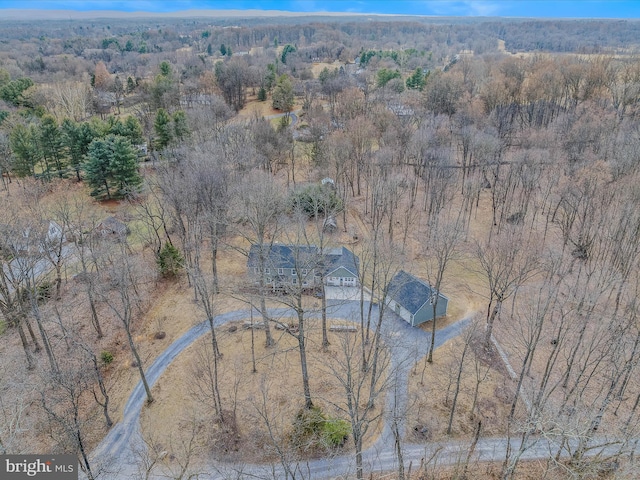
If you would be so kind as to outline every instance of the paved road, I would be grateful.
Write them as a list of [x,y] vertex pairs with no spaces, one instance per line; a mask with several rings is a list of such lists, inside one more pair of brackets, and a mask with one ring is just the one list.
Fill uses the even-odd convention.
[[[422,357],[428,350],[431,337],[429,333],[413,328],[391,312],[383,325],[383,335],[392,352],[392,369],[395,375],[387,399],[385,422],[382,433],[374,445],[364,452],[363,457],[365,472],[391,471],[398,467],[391,427],[390,416],[394,411],[402,411],[407,401],[407,388],[408,376],[416,358]],[[137,478],[137,465],[141,459],[133,452],[145,449],[140,433],[140,411],[145,401],[144,390],[139,382],[125,406],[123,420],[115,425],[91,455],[96,469],[100,470],[104,477],[112,479],[127,478]],[[437,443],[404,443],[403,450],[405,469],[411,464],[414,470],[437,453],[437,465],[450,465],[465,459],[469,443],[461,441],[448,441]],[[344,478],[355,475],[355,463],[352,455],[341,455],[334,457],[307,461],[289,466],[296,472],[297,478],[317,479],[326,478]],[[253,478],[269,479],[286,477],[281,465],[226,464],[212,461],[207,467],[208,474],[198,478],[224,479]],[[195,326],[168,347],[147,370],[147,379],[151,385],[155,384],[168,366],[183,350],[209,331],[206,321]],[[481,461],[502,460],[505,456],[508,443],[505,438],[484,438],[478,442],[473,458]],[[560,447],[552,438],[532,437],[526,447],[522,460],[543,459],[555,456]],[[357,321],[359,317],[359,302],[329,301],[329,313],[331,318]],[[470,320],[464,319],[439,331],[435,343],[437,347],[460,334]],[[241,310],[218,315],[215,320],[216,326],[250,317],[249,310]],[[604,439],[595,439],[593,443],[600,443],[608,446],[591,450],[588,455],[604,454],[609,455],[620,452],[621,444],[609,443]],[[274,317],[292,316],[293,312],[288,309],[271,309],[268,314]],[[512,439],[510,443],[512,451],[516,451],[520,445],[519,439]],[[638,446],[634,444],[625,447],[629,451],[639,452]],[[570,444],[563,452],[567,456],[575,446]],[[373,306],[373,314],[377,315],[377,307]],[[400,424],[400,431],[404,432],[404,426]]]
[[301,111],[301,109],[297,109],[288,113],[283,113],[270,115],[263,117],[266,119],[272,119],[284,117],[284,116],[289,115],[291,119],[290,127],[294,127],[298,121],[298,117],[299,118],[297,114]]
[[[391,428],[391,417],[394,411],[402,412],[407,402],[408,375],[416,360],[426,354],[430,341],[430,333],[411,327],[391,312],[383,325],[383,336],[392,353],[392,370],[394,374],[387,399],[384,427],[382,433],[374,445],[364,452],[363,457],[365,472],[391,471],[397,468],[397,458],[394,446],[395,442]],[[140,382],[134,389],[124,409],[123,420],[116,424],[92,454],[95,464],[100,463],[102,472],[110,479],[126,479],[135,477],[139,460],[133,452],[145,448],[140,435],[139,417],[146,396]],[[468,442],[448,441],[428,444],[403,443],[403,454],[406,469],[411,464],[415,470],[423,460],[427,460],[438,453],[438,465],[454,464],[467,456]],[[355,463],[352,454],[297,463],[290,466],[300,478],[316,479],[327,478],[344,478],[355,474]],[[207,469],[208,474],[199,478],[224,479],[249,477],[266,479],[285,478],[283,467],[279,465],[228,464],[211,462]],[[208,323],[204,321],[192,328],[167,348],[146,371],[149,384],[155,384],[169,364],[186,348],[208,331]],[[478,442],[474,456],[479,461],[503,460],[505,456],[508,443],[505,438],[485,438]],[[533,437],[528,445],[521,459],[542,459],[555,456],[559,447],[552,438]],[[359,302],[347,301],[328,301],[329,314],[331,318],[357,321],[359,317]],[[436,332],[436,348],[461,333],[470,320],[464,319]],[[225,313],[215,318],[216,326],[250,317],[248,310]],[[601,449],[591,450],[591,456],[598,453],[611,454],[620,451],[620,444],[612,444]],[[288,309],[270,309],[269,314],[274,317],[292,316],[293,312]],[[511,439],[511,448],[516,451],[520,445],[519,439]],[[373,306],[373,314],[377,315],[377,306]],[[399,425],[399,431],[404,432],[404,425]],[[637,450],[637,446],[633,445],[628,448]]]
[[[145,399],[144,389],[139,381],[124,408],[123,420],[115,425],[91,455],[94,461],[101,464],[101,469],[107,471],[110,478],[130,478],[135,472],[138,459],[133,452],[144,447],[140,434],[139,418]],[[412,327],[391,313],[383,324],[383,335],[392,352],[392,370],[395,374],[391,390],[394,394],[387,395],[386,412],[400,411],[407,402],[407,386],[409,372],[416,360],[427,352],[431,334]],[[186,348],[209,331],[207,320],[189,330],[160,354],[146,372],[149,384],[153,386],[172,361]],[[374,445],[364,455],[368,471],[386,469],[383,459],[395,459],[393,448],[394,442],[390,420],[386,418],[382,434]],[[317,472],[310,478],[343,474],[350,470],[351,456],[331,458],[307,463],[305,470]],[[331,318],[355,321],[359,320],[359,302],[349,301],[328,301],[328,313]],[[228,470],[237,471],[241,467],[245,473],[251,472],[260,478],[263,470],[267,468],[269,478],[273,478],[273,467],[227,465],[212,465],[211,472],[221,472]],[[437,332],[436,347],[459,334],[468,323],[469,319],[464,319]],[[215,325],[220,326],[226,323],[248,318],[251,313],[247,310],[227,312],[216,317]],[[288,309],[270,309],[269,314],[274,317],[292,316],[294,312]],[[377,315],[377,306],[373,306],[373,316]],[[318,312],[309,316],[320,316]],[[425,446],[415,446],[421,450]],[[212,478],[219,478],[214,473]]]
[[275,114],[263,117],[266,119],[271,119],[280,118],[289,115],[291,119],[289,126],[292,130],[292,135],[294,139],[298,139],[300,135],[300,132],[294,128],[297,123],[299,119],[298,113],[302,110],[300,109],[288,113]]

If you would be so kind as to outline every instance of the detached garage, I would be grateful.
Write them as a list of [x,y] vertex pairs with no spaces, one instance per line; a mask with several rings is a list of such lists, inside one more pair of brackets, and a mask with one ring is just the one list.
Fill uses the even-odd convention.
[[437,304],[436,317],[440,317],[446,315],[448,304],[448,298],[435,290],[424,281],[414,276],[403,271],[399,271],[393,278],[387,287],[386,304],[398,315],[414,327],[433,319],[433,303],[437,295]]

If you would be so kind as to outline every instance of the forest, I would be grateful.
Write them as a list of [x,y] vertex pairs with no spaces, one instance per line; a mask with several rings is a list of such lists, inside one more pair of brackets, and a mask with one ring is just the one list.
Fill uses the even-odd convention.
[[[294,478],[503,479],[638,478],[637,442],[640,437],[640,324],[636,293],[640,290],[640,23],[636,21],[327,16],[239,18],[158,16],[80,20],[0,20],[0,454],[75,454],[84,479]],[[410,273],[430,287],[433,319],[414,327],[401,319],[391,284]],[[333,287],[327,264],[350,252],[354,255],[354,287]],[[288,248],[287,264],[274,264],[273,250]],[[437,317],[438,303],[447,300],[446,315]]]

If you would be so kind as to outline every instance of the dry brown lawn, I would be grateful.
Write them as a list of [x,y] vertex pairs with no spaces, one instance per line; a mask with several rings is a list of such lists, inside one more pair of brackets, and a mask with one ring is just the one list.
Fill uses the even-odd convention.
[[[227,457],[239,451],[252,452],[251,462],[274,460],[274,440],[284,446],[288,444],[295,415],[304,405],[297,339],[280,330],[273,330],[277,345],[271,348],[264,348],[264,331],[254,330],[244,328],[244,320],[218,328],[217,335],[222,356],[219,362],[219,376],[223,410],[228,418],[236,418],[236,424],[232,431],[221,434],[220,425],[215,422],[211,397],[203,394],[199,387],[202,383],[200,368],[211,359],[211,335],[207,334],[191,346],[172,363],[153,390],[155,401],[152,405],[143,409],[141,421],[144,436],[150,438],[175,439],[191,435],[191,426],[195,422],[198,426],[197,442],[218,454]],[[359,335],[352,333],[329,333],[330,345],[327,351],[322,350],[319,320],[309,321],[309,333],[307,342],[309,375],[313,402],[328,416],[349,419],[341,409],[345,407],[345,394],[331,368],[341,371],[335,361],[344,356],[343,341],[357,348]],[[365,441],[367,445],[375,441],[380,431],[380,420],[374,421]],[[377,400],[377,408],[372,414],[372,418],[378,416],[384,401],[382,397]],[[253,372],[251,346],[253,341],[257,372]],[[269,436],[267,422],[274,433],[274,439]]]
[[331,63],[323,62],[314,62],[311,70],[315,78],[317,78],[324,68],[328,68],[329,70],[333,70],[340,67],[344,65],[344,63],[337,60]]
[[[448,342],[434,351],[433,363],[426,362],[426,357],[419,360],[411,372],[409,379],[409,405],[406,423],[407,441],[439,441],[448,438],[446,433],[455,390],[459,363],[464,345],[463,339],[459,337]],[[482,436],[498,435],[504,433],[510,406],[509,397],[512,387],[510,379],[505,375],[499,365],[492,365],[477,357],[470,347],[467,352],[452,427],[452,437],[457,438],[471,438],[478,421],[482,422]],[[478,377],[480,381],[475,411],[471,411],[472,403]]]

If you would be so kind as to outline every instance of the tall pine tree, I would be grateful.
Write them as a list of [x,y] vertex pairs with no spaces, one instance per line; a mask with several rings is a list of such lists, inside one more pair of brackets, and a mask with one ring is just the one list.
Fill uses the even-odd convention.
[[10,134],[10,146],[15,158],[13,166],[13,173],[20,177],[30,176],[35,174],[35,166],[39,159],[39,151],[33,129],[21,124],[17,124],[12,130]]
[[154,128],[156,137],[155,142],[155,146],[157,150],[162,150],[170,144],[173,138],[173,135],[171,121],[171,117],[164,108],[158,109],[154,123]]
[[189,134],[189,129],[185,112],[181,110],[178,111],[173,114],[173,132],[176,140],[181,141],[185,139]]
[[80,172],[86,159],[89,146],[96,134],[88,123],[77,123],[65,118],[61,126],[63,142],[66,148],[70,166],[74,169],[78,181],[81,180]]
[[92,187],[91,195],[99,197],[104,195],[108,198],[125,196],[138,188],[143,181],[138,172],[138,165],[136,151],[127,138],[111,134],[105,138],[95,140],[89,145],[88,157],[85,167],[85,177],[88,185]]
[[138,169],[137,152],[126,137],[114,136],[108,137],[111,157],[109,166],[110,166],[113,182],[116,188],[116,195],[119,197],[125,196],[137,190],[142,182],[142,179],[139,174]]

